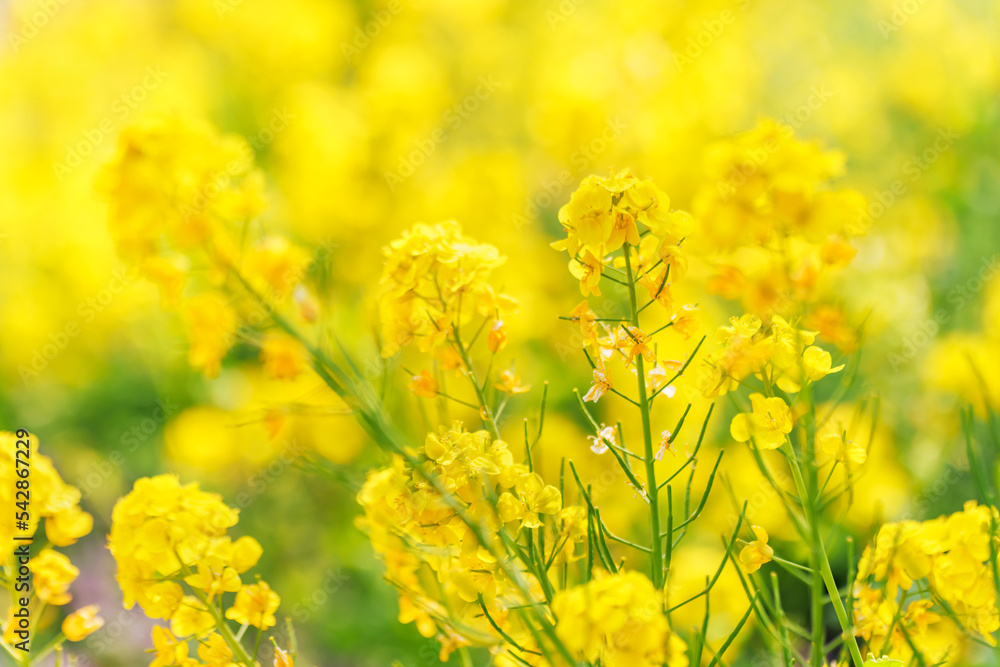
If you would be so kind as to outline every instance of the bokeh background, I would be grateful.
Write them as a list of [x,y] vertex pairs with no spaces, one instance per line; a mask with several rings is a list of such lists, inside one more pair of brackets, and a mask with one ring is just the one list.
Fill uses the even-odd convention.
[[[266,224],[315,249],[335,310],[333,325],[379,375],[371,306],[384,244],[416,221],[459,220],[468,234],[497,246],[508,258],[502,286],[522,304],[508,324],[522,378],[536,387],[551,379],[544,465],[556,466],[561,455],[577,456],[586,474],[597,475],[606,462],[587,457],[587,433],[569,390],[589,384],[586,364],[573,355],[572,329],[557,319],[579,301],[576,284],[549,243],[562,235],[555,214],[583,176],[615,167],[650,176],[684,209],[704,178],[703,157],[708,146],[769,116],[847,155],[847,175],[837,183],[867,195],[874,223],[836,289],[853,322],[867,318],[860,395],[881,397],[881,417],[866,479],[844,523],[864,539],[876,518],[927,517],[957,510],[967,497],[965,463],[957,443],[959,405],[1000,401],[1000,375],[984,371],[985,393],[972,368],[994,369],[1000,361],[1000,280],[993,279],[1000,229],[1000,4],[995,0],[679,1],[616,3],[609,0],[394,0],[371,3],[328,0],[7,0],[0,13],[0,423],[33,431],[96,521],[93,535],[67,551],[84,573],[74,588],[76,601],[100,604],[108,624],[79,648],[82,664],[134,666],[150,635],[140,611],[125,612],[104,541],[112,504],[141,476],[172,470],[223,495],[243,512],[239,529],[265,545],[261,570],[295,621],[307,665],[436,665],[436,644],[396,621],[397,602],[355,521],[355,493],[368,468],[382,461],[347,414],[312,383],[274,384],[237,351],[214,381],[190,370],[176,317],[161,311],[158,292],[115,254],[95,182],[122,129],[152,113],[200,116],[249,140],[268,179]],[[720,492],[709,509],[707,534],[676,555],[675,570],[691,574],[692,590],[719,558],[718,534],[732,517],[731,501]],[[746,603],[735,576],[724,578],[711,599],[718,636],[725,638]],[[748,498],[762,490],[734,453],[726,473],[733,495]],[[268,431],[267,414],[293,396],[314,406],[285,419],[279,437]],[[537,392],[510,407],[509,424],[536,412]],[[710,432],[711,451],[731,442],[721,419]],[[716,301],[703,306],[725,317],[739,308]],[[781,516],[763,494],[758,514]],[[752,630],[746,631],[743,660],[753,659]],[[627,527],[630,514],[608,517]]]

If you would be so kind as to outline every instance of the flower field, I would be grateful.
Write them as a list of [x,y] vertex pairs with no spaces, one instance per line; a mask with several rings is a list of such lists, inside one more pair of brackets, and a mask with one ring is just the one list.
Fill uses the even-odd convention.
[[10,0],[0,8],[0,561],[0,663],[20,667],[434,667],[986,667],[1000,664],[1000,259],[1000,4],[996,0],[680,1],[519,0]]

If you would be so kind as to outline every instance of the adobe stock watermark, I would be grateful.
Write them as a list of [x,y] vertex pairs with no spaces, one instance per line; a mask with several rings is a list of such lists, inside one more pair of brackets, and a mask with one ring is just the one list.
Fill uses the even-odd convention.
[[555,9],[548,9],[545,13],[545,17],[551,29],[554,29],[561,24],[566,22],[587,0],[561,0]]
[[625,132],[627,125],[618,117],[605,120],[605,126],[600,135],[575,150],[570,157],[571,169],[561,169],[553,180],[542,179],[542,191],[526,198],[522,213],[512,213],[511,220],[516,231],[521,231],[536,220],[542,212],[563,198],[564,193],[572,190],[574,184],[609,148],[611,144]]
[[[253,300],[249,306],[236,304],[240,297],[230,298],[230,303],[244,314],[236,331],[226,338],[227,346],[232,347],[241,341],[250,340],[256,336],[260,326],[273,320],[274,313],[283,301],[273,289],[259,294],[262,300]],[[280,278],[283,284],[301,284],[306,276],[310,275],[326,262],[340,243],[327,236],[316,244],[315,249],[308,261],[303,265],[289,269]],[[298,295],[294,291],[291,299],[296,299]]]
[[80,319],[70,320],[59,330],[49,334],[48,341],[39,348],[33,348],[30,363],[18,365],[18,371],[23,383],[27,385],[31,380],[38,378],[51,362],[57,358],[83,330],[83,325],[90,324],[128,287],[134,283],[138,276],[138,270],[130,265],[113,270],[112,277],[104,287],[93,296],[87,298],[78,304],[76,312]]
[[371,44],[392,21],[394,17],[402,11],[403,6],[400,0],[389,0],[385,8],[373,10],[370,15],[370,19],[361,26],[355,26],[353,40],[349,43],[345,41],[340,44],[341,51],[347,63],[352,64],[357,57]]
[[189,224],[193,217],[202,213],[229,185],[232,179],[243,173],[254,163],[255,151],[259,152],[273,142],[277,135],[284,131],[295,117],[284,108],[279,110],[273,108],[269,122],[255,134],[246,138],[248,143],[248,148],[245,153],[232,160],[222,169],[213,174],[210,180],[196,194],[190,205],[186,203],[179,205],[179,211],[184,221]]
[[[746,500],[746,510],[744,516],[744,526],[749,526],[760,511],[764,509],[771,500],[778,496],[779,491],[770,480],[763,479],[757,482],[753,492]],[[772,476],[774,484],[787,487],[791,482],[789,474],[782,470],[776,470]],[[739,522],[739,513],[734,510],[730,510],[727,517],[727,521],[730,531],[734,530]]]
[[83,130],[79,141],[67,147],[63,162],[53,161],[52,167],[58,181],[61,182],[78,167],[82,165],[86,157],[93,155],[100,145],[115,132],[116,127],[126,120],[153,91],[157,89],[169,73],[158,65],[146,67],[146,73],[141,82],[116,98],[110,106],[113,115],[101,119],[95,127]]
[[[626,291],[624,286],[617,284],[613,284],[603,291],[601,297],[590,297],[589,306],[598,320],[613,320],[620,319],[628,314],[625,310],[623,297]],[[565,363],[571,358],[578,357],[589,341],[584,337],[579,321],[569,321],[564,323],[570,326],[569,336],[555,344],[555,350],[559,357],[561,363]]]
[[[674,51],[674,60],[678,70],[680,72],[700,58],[724,33],[729,25],[736,23],[737,15],[733,9],[725,9],[720,11],[712,17],[702,21],[700,28],[695,34],[688,35],[682,52]],[[745,10],[750,4],[751,0],[733,0],[732,4],[739,10]]]
[[126,454],[133,453],[153,436],[166,421],[178,411],[179,406],[173,403],[169,397],[165,399],[158,399],[147,417],[134,424],[121,434],[120,441],[122,448],[112,450],[104,459],[90,464],[76,479],[74,484],[81,492],[81,499],[86,500],[108,480],[126,462]]
[[914,508],[905,512],[899,517],[898,521],[921,520],[925,519],[935,504],[944,498],[948,491],[964,477],[970,471],[966,468],[960,468],[950,462],[945,465],[944,473],[932,484],[923,490],[917,498]]
[[239,492],[234,498],[236,505],[240,510],[244,510],[261,495],[290,468],[294,466],[307,451],[294,439],[283,446],[279,454],[267,463],[260,466],[247,478],[248,490]]
[[960,284],[953,286],[946,294],[946,303],[952,307],[937,309],[932,316],[921,323],[908,335],[904,337],[898,350],[888,355],[888,360],[893,371],[897,371],[907,363],[915,358],[920,350],[927,347],[934,339],[942,326],[948,323],[954,315],[972,301],[990,279],[997,273],[998,265],[997,255],[995,254],[981,260],[977,273]]
[[451,132],[457,129],[480,109],[481,105],[492,96],[500,84],[494,80],[492,75],[480,77],[476,88],[459,102],[448,108],[442,116],[442,125],[434,129],[429,135],[415,140],[413,150],[399,158],[397,171],[385,171],[384,178],[391,191],[394,192],[397,186],[415,173],[417,169],[425,163],[449,137]]
[[898,32],[919,10],[926,2],[926,0],[903,0],[894,4],[888,20],[879,20],[878,27],[884,40],[888,41],[892,33]]
[[219,19],[223,19],[228,14],[234,11],[243,4],[244,0],[214,0],[213,4],[216,14]]
[[38,9],[30,14],[23,23],[19,31],[8,31],[8,43],[14,53],[18,53],[22,47],[39,34],[61,11],[63,7],[69,4],[70,0],[38,0],[37,5]]
[[[120,609],[116,615],[110,618],[105,617],[105,624],[87,638],[85,644],[88,651],[95,657],[102,656],[119,642],[124,635],[131,634],[130,628],[136,624],[145,627],[151,626],[154,622],[145,615],[140,607],[136,606],[129,610]],[[77,655],[79,667],[96,667],[97,663],[87,657]]]
[[[342,571],[342,567],[328,568],[324,571],[322,581],[314,588],[312,592],[298,601],[291,609],[289,618],[296,624],[303,625],[307,623],[322,609],[328,604],[329,600],[345,586],[349,578]],[[288,646],[290,642],[287,624],[281,623],[269,634],[279,646]],[[256,657],[264,658],[273,656],[273,648],[261,645]]]
[[887,189],[878,191],[869,198],[870,203],[866,211],[861,212],[858,223],[861,230],[866,231],[894,205],[898,199],[906,195],[912,185],[921,179],[924,174],[938,161],[943,154],[949,151],[960,137],[949,127],[938,128],[936,137],[932,145],[907,159],[902,166],[902,177],[893,180]]
[[[726,179],[717,183],[718,192],[724,201],[734,194],[738,188],[746,184],[748,178],[756,174],[780,147],[778,139],[772,136],[766,139],[761,147],[749,151],[750,163],[741,165]],[[788,139],[807,122],[834,96],[834,92],[827,88],[826,84],[812,86],[806,100],[793,110],[781,117],[778,122]]]

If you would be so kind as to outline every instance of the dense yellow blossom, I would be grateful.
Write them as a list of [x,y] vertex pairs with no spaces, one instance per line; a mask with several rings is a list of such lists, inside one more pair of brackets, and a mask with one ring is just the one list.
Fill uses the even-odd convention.
[[[857,633],[873,647],[891,649],[891,656],[909,659],[912,650],[904,635],[908,633],[912,641],[932,659],[944,651],[922,648],[929,629],[942,624],[947,628],[954,622],[961,628],[976,635],[993,647],[997,645],[995,634],[1000,628],[991,549],[995,549],[997,523],[1000,518],[996,509],[968,501],[962,511],[923,522],[907,521],[886,524],[878,531],[874,543],[866,548],[861,558],[855,584]],[[961,637],[952,631],[951,646],[944,649],[956,650]]]
[[[269,464],[313,470],[313,453],[352,484],[369,464],[401,471],[388,497],[406,502],[405,532],[386,516],[381,524],[399,542],[376,544],[401,592],[400,617],[440,640],[443,657],[471,665],[555,667],[563,658],[546,629],[555,596],[645,570],[675,605],[698,593],[721,562],[719,585],[669,617],[690,643],[691,664],[761,662],[846,665],[851,630],[833,610],[850,566],[843,534],[870,535],[876,525],[973,497],[959,435],[960,407],[971,402],[982,419],[1000,407],[997,293],[971,266],[996,243],[1000,3],[909,0],[803,3],[721,0],[680,3],[286,0],[280,4],[239,0],[13,0],[0,9],[5,50],[0,55],[0,322],[5,419],[45,431],[71,489],[34,450],[30,521],[45,596],[81,603],[96,581],[92,545],[79,544],[78,582],[59,592],[69,569],[54,553],[86,537],[123,485],[163,464],[199,474],[205,487],[237,491]],[[888,549],[886,579],[853,598],[870,661],[853,656],[852,667],[994,664],[982,630],[994,627],[995,610],[927,604],[932,588],[980,604],[983,548],[975,516],[904,539],[898,574]],[[242,537],[229,555],[192,560],[182,572],[149,581],[132,572],[151,616],[171,619],[180,637],[158,626],[153,654],[124,657],[96,650],[118,627],[88,644],[102,664],[247,665],[201,599],[230,606],[263,549]],[[377,595],[309,612],[311,660],[275,648],[274,665],[433,662],[409,634],[388,632]],[[805,556],[814,585],[828,552],[835,580],[818,613],[795,576],[779,578],[786,618],[775,618],[772,591],[749,603],[733,551],[717,551],[754,524],[767,526],[789,560]],[[458,240],[414,258],[412,300],[378,297],[379,249],[418,220],[462,219]],[[302,527],[286,509],[343,493],[286,479],[257,500],[253,513],[282,540]],[[180,397],[181,412],[121,459],[118,430],[146,423],[141,402],[150,386]],[[421,440],[434,425],[478,416],[489,435],[450,457]],[[344,507],[320,535],[367,591],[373,569],[367,547],[341,535]],[[308,583],[309,553],[288,549],[276,574],[296,588]],[[323,371],[343,370],[371,393],[346,400],[324,384]],[[162,513],[129,546],[161,548],[190,527],[162,531]],[[752,393],[787,406],[788,419],[748,412],[727,430]],[[728,435],[750,436],[759,424],[782,453],[728,446]],[[39,640],[48,640],[63,613],[34,598]],[[375,461],[388,433],[414,443],[404,460]],[[449,514],[459,510],[484,523],[485,546]],[[380,645],[362,647],[351,616],[362,616]],[[719,649],[751,603],[754,612],[724,656]],[[0,516],[0,551],[9,556],[15,523]],[[368,433],[351,418],[359,411],[367,427],[383,412],[391,428]],[[83,611],[63,626],[68,639],[89,624]],[[234,517],[225,503],[205,502],[224,523]],[[664,664],[682,664],[671,632]],[[996,479],[995,456],[971,471]],[[540,551],[549,576],[525,572]],[[3,448],[0,482],[17,469]],[[896,622],[926,654],[913,657]],[[503,440],[512,465],[490,453]],[[569,255],[547,251],[558,233]],[[673,545],[673,554],[651,555],[653,544]],[[488,275],[456,275],[474,262]],[[518,318],[501,292],[519,296]],[[695,421],[715,409],[700,438]],[[460,349],[477,340],[483,360]],[[981,300],[986,316],[968,329]],[[187,343],[177,355],[174,324]],[[525,577],[526,595],[508,579]]]
[[[480,604],[485,604],[496,624],[526,641],[530,636],[510,610],[523,593],[540,596],[539,582],[519,564],[513,573],[504,564],[507,546],[495,536],[504,524],[515,534],[519,528],[549,528],[554,544],[562,544],[557,554],[563,563],[574,557],[582,526],[571,514],[580,508],[563,507],[561,493],[516,461],[504,441],[492,440],[486,431],[467,432],[457,423],[428,435],[418,456],[419,466],[412,469],[401,456],[395,456],[391,466],[370,472],[357,500],[366,511],[359,524],[367,531],[376,551],[387,565],[386,579],[400,590],[400,622],[415,622],[419,631],[426,636],[449,637],[455,646],[498,645],[502,639],[483,614]],[[457,510],[428,482],[436,479],[462,505],[472,521],[481,522],[491,543],[481,544],[480,539],[457,514]],[[441,590],[426,589],[422,573],[426,568],[433,572]],[[510,575],[528,582],[528,592]]]
[[[225,653],[212,632],[217,631],[225,638],[230,631],[220,616],[217,608],[225,606],[222,599],[228,592],[237,594],[223,617],[266,629],[276,624],[274,614],[281,599],[262,581],[245,586],[240,576],[255,566],[262,554],[261,546],[252,537],[244,536],[234,541],[226,532],[238,522],[238,511],[225,505],[219,495],[201,491],[196,484],[181,485],[175,474],[139,479],[131,492],[118,501],[114,507],[108,546],[118,565],[116,577],[122,589],[126,610],[138,603],[149,617],[170,620],[170,632],[158,626],[154,628],[153,639],[159,664],[170,665],[172,660],[189,660],[186,639],[193,636],[205,638],[215,664],[229,664],[222,661]],[[226,638],[227,650],[242,651],[242,647]]]
[[516,310],[516,304],[511,297],[496,292],[490,283],[493,272],[506,261],[494,246],[477,243],[464,235],[456,222],[446,222],[433,225],[417,225],[384,248],[385,262],[381,282],[382,293],[379,304],[382,324],[382,354],[388,357],[414,342],[425,352],[444,347],[457,329],[470,322],[478,315],[492,320],[491,336],[497,351],[501,344],[502,316]]
[[823,150],[817,143],[796,139],[793,128],[772,120],[762,120],[755,128],[710,147],[705,154],[706,183],[694,197],[694,214],[701,223],[692,242],[710,262],[716,275],[709,281],[709,288],[729,299],[739,299],[747,311],[760,316],[795,314],[802,304],[814,303],[821,295],[820,280],[850,262],[856,251],[849,241],[868,230],[862,216],[867,215],[865,197],[852,190],[830,190],[828,181],[842,174],[845,158],[841,152]]
[[673,667],[687,667],[683,642],[672,633],[662,612],[662,592],[656,590],[645,576],[635,571],[615,576],[598,577],[586,584],[560,592],[553,601],[551,608],[558,619],[557,632],[577,658],[614,667],[650,667],[667,664]]

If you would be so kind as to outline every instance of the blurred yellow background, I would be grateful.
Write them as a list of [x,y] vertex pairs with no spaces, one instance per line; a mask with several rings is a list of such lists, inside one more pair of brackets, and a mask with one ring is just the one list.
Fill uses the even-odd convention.
[[[468,235],[497,246],[507,258],[502,288],[522,302],[508,334],[525,346],[517,365],[526,383],[553,382],[549,438],[586,452],[585,429],[568,389],[590,382],[565,325],[557,320],[580,300],[561,255],[548,247],[561,233],[555,213],[584,176],[614,167],[653,177],[678,208],[691,208],[711,144],[770,117],[847,155],[847,176],[837,185],[857,189],[869,199],[870,229],[837,289],[854,321],[869,317],[864,365],[868,391],[882,394],[877,475],[848,525],[864,531],[877,515],[935,514],[956,508],[948,494],[923,491],[951,461],[960,400],[984,405],[977,379],[964,362],[970,353],[987,369],[1000,360],[1000,284],[992,276],[1000,227],[1000,7],[996,0],[909,0],[839,1],[716,0],[616,3],[609,0],[393,0],[369,3],[331,0],[12,0],[0,10],[0,412],[5,428],[33,430],[96,520],[94,538],[71,549],[82,570],[104,574],[80,580],[78,597],[99,599],[105,611],[121,607],[102,539],[113,502],[140,476],[173,469],[224,494],[265,548],[264,569],[298,624],[305,652],[324,665],[435,664],[415,629],[395,623],[396,603],[364,538],[353,528],[355,485],[376,456],[331,396],[307,386],[276,385],[236,358],[211,382],[188,369],[178,322],[159,308],[160,293],[115,252],[95,182],[122,129],[158,112],[202,117],[248,140],[267,176],[269,226],[316,250],[335,301],[335,329],[368,359],[376,360],[372,304],[384,244],[417,221],[459,220]],[[138,612],[104,613],[109,622],[80,652],[99,665],[128,665],[149,637]],[[315,407],[287,423],[282,439],[268,436],[269,408],[293,394]],[[290,463],[288,447],[319,453],[342,480],[307,474]],[[756,482],[729,461],[735,494],[750,497]],[[720,493],[709,510],[723,524],[732,504]],[[990,395],[1000,402],[1000,379],[986,376]],[[512,410],[511,423],[533,410],[534,400]],[[704,303],[723,320],[738,309]],[[699,550],[719,547],[711,530]]]

